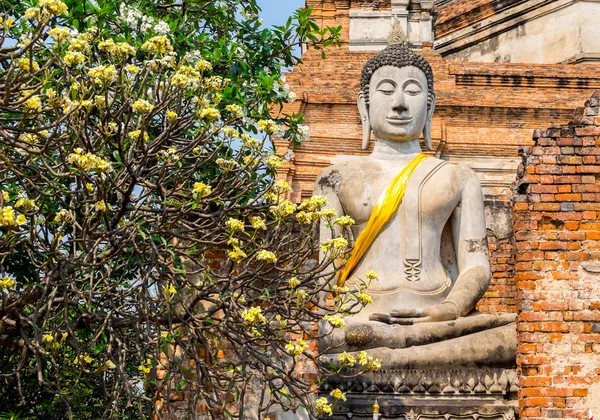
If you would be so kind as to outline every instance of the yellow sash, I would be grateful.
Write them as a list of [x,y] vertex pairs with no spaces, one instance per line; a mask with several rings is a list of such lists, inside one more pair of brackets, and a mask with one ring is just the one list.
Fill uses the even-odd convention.
[[413,172],[427,157],[424,153],[420,153],[393,179],[383,192],[376,203],[365,228],[358,237],[355,243],[351,256],[342,270],[340,270],[337,281],[338,286],[343,286],[346,280],[360,261],[377,236],[397,212],[405,194],[407,184]]

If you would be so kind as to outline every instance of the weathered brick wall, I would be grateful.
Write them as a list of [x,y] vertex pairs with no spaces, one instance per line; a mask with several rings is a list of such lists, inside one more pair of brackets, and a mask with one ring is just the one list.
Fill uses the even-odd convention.
[[454,32],[498,13],[507,8],[524,2],[526,0],[458,0],[439,8],[435,26],[436,30],[436,38],[444,37]]
[[545,418],[587,418],[587,408],[594,408],[596,415],[600,415],[600,273],[600,226],[600,90],[583,107],[577,110],[574,122],[534,132],[534,145],[523,153],[523,162],[519,170],[514,202],[515,274],[518,290],[518,341],[517,362],[520,369],[520,415],[522,419]]

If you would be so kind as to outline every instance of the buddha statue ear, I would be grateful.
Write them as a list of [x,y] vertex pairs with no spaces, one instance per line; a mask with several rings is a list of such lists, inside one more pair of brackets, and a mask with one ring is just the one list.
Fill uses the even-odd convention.
[[431,104],[427,112],[427,117],[423,131],[424,143],[428,150],[433,150],[432,143],[432,121],[435,108],[436,99],[434,95]]
[[357,102],[359,112],[361,120],[362,128],[362,149],[366,151],[369,147],[370,138],[371,134],[371,129],[367,106],[364,92],[361,90],[358,95]]

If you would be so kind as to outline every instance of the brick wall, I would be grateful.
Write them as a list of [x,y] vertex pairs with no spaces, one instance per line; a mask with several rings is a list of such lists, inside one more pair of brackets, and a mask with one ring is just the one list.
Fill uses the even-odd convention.
[[523,153],[523,162],[519,169],[514,201],[515,275],[518,291],[518,340],[517,361],[520,371],[520,417],[524,419],[545,418],[587,418],[587,408],[594,408],[596,416],[600,415],[600,175],[600,91],[596,91],[584,108],[579,108],[572,123],[534,132],[534,144]]

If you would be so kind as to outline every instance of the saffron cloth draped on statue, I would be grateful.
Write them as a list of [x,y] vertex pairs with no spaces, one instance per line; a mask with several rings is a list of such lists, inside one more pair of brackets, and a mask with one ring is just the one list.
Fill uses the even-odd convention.
[[407,184],[412,174],[416,169],[427,157],[425,154],[421,153],[414,157],[409,163],[390,183],[385,189],[379,198],[370,216],[365,229],[361,232],[356,241],[351,255],[343,269],[339,273],[337,281],[338,286],[343,286],[345,282],[378,235],[396,213],[404,197]]

